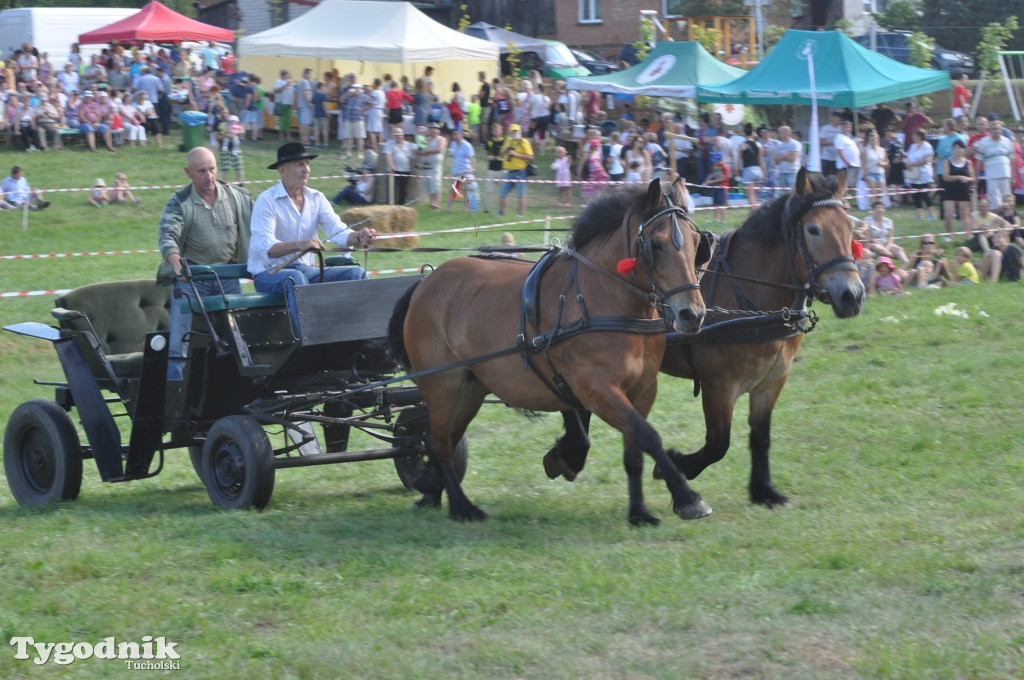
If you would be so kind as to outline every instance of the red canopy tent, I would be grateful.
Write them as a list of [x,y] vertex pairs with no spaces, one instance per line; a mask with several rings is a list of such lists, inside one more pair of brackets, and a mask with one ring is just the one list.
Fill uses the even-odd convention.
[[179,14],[157,1],[153,0],[143,7],[138,13],[104,27],[92,30],[79,36],[79,44],[89,44],[118,42],[172,42],[210,40],[225,42],[232,42],[235,38],[234,31],[217,27],[203,23]]

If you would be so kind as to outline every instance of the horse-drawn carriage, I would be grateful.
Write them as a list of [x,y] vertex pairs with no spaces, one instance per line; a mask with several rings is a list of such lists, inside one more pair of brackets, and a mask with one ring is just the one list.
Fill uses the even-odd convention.
[[[77,497],[84,457],[93,457],[104,481],[138,480],[160,472],[165,448],[186,448],[214,503],[226,507],[264,507],[271,496],[276,468],[393,457],[404,485],[424,493],[420,505],[438,506],[445,491],[453,518],[476,521],[487,517],[461,490],[467,455],[465,431],[488,394],[526,411],[562,411],[569,432],[543,457],[547,476],[573,479],[582,468],[589,445],[586,430],[592,412],[623,433],[630,522],[657,524],[644,503],[640,479],[644,451],[655,460],[672,496],[674,512],[684,519],[702,518],[712,511],[686,483],[726,453],[735,400],[751,393],[751,501],[771,506],[788,501],[772,486],[768,463],[769,420],[809,318],[804,304],[814,297],[830,304],[839,318],[858,314],[865,294],[854,261],[842,182],[808,179],[800,172],[795,193],[763,207],[733,234],[719,239],[718,252],[710,262],[709,235],[694,228],[674,191],[664,193],[657,179],[645,190],[625,188],[600,195],[574,223],[570,246],[553,249],[535,267],[522,261],[455,258],[425,279],[416,276],[294,287],[285,295],[222,295],[180,301],[194,312],[184,382],[168,381],[167,292],[146,281],[86,286],[58,300],[59,329],[36,323],[17,324],[7,329],[53,341],[68,381],[55,385],[55,401],[27,401],[12,414],[3,443],[8,482],[19,504],[37,504]],[[689,456],[666,448],[646,417],[656,396],[658,371],[703,383],[707,438],[703,449]],[[348,451],[349,433],[354,427],[388,444],[384,449]],[[120,402],[131,421],[129,444],[123,445],[109,402]],[[195,275],[240,278],[245,271],[211,267]],[[76,407],[89,443],[82,446],[68,412]],[[699,330],[705,315],[705,299],[724,320]],[[281,444],[272,445],[267,428],[282,432]],[[104,309],[113,301],[127,301],[128,309]],[[400,358],[413,373],[397,376]],[[407,378],[417,387],[394,386]],[[713,273],[701,282],[698,269]],[[312,424],[323,429],[322,445]]]
[[[333,463],[393,458],[400,478],[408,488],[426,492],[440,482],[426,462],[427,411],[415,386],[373,386],[396,371],[384,338],[392,305],[420,277],[416,275],[296,287],[285,295],[256,293],[171,299],[170,289],[145,280],[89,284],[61,296],[52,312],[60,327],[33,322],[10,325],[6,330],[52,341],[67,380],[48,384],[55,388],[54,400],[37,399],[21,404],[9,418],[4,441],[4,466],[11,492],[22,506],[77,498],[81,483],[84,458],[94,459],[103,482],[119,482],[149,478],[162,471],[165,449],[186,449],[214,504],[228,508],[265,507],[272,495],[276,469]],[[182,380],[167,380],[169,315],[172,303],[187,307],[193,314]],[[247,277],[243,264],[193,268],[193,277],[219,279]],[[383,442],[380,449],[349,451],[349,434],[354,427]],[[69,413],[75,408],[87,439],[82,443]],[[118,422],[125,416],[131,421],[125,445]],[[464,440],[457,450],[461,470],[465,470],[466,448]],[[274,442],[267,430],[281,434]],[[322,427],[322,442],[314,424]]]

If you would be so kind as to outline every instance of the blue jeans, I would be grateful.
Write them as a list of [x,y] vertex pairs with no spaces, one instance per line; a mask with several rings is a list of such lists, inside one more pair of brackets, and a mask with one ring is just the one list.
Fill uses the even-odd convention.
[[[191,329],[193,316],[192,311],[180,311],[181,301],[185,300],[194,301],[191,286],[184,282],[175,280],[172,290],[172,305],[169,315],[169,339],[167,380],[182,380],[188,352],[189,341],[186,335]],[[215,280],[194,281],[200,296],[212,296],[221,294],[221,285],[225,294],[237,294],[242,291],[238,279],[224,279],[219,286]],[[191,304],[190,309],[194,308]]]
[[[512,191],[514,187],[518,197],[525,197],[527,184],[524,182],[503,182],[499,190],[499,197],[503,198],[508,196]],[[526,168],[518,170],[510,170],[506,172],[505,180],[523,180],[527,179]]]
[[347,186],[335,196],[332,202],[333,204],[338,205],[345,201],[357,205],[365,205],[369,203],[355,187],[351,186]]

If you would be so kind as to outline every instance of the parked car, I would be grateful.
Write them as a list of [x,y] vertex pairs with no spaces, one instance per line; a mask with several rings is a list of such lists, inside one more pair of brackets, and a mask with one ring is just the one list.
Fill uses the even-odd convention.
[[[974,59],[968,54],[951,50],[935,44],[932,53],[931,67],[936,69],[947,71],[956,76],[964,74],[972,76],[975,68]],[[878,53],[904,63],[909,63],[911,40],[911,33],[902,31],[876,32],[876,49]],[[870,49],[871,40],[870,33],[855,38],[856,42]]]
[[613,63],[594,54],[585,50],[579,49],[572,49],[570,50],[580,64],[589,70],[592,75],[602,75],[617,71],[618,67]]

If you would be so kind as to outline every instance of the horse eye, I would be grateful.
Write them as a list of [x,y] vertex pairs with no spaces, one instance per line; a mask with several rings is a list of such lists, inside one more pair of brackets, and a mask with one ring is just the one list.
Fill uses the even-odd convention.
[[808,234],[814,236],[820,236],[822,232],[820,226],[812,223],[806,227]]
[[652,249],[658,251],[664,251],[664,242],[659,239],[653,239],[651,243],[652,243]]

